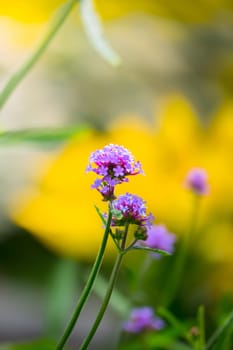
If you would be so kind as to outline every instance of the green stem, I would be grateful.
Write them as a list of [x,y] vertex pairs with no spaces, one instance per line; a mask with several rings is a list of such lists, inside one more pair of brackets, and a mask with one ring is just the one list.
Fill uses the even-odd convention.
[[0,109],[2,108],[12,93],[21,81],[26,75],[38,60],[47,48],[50,43],[56,34],[68,15],[71,11],[77,0],[69,0],[66,4],[62,6],[59,12],[55,18],[53,23],[50,29],[45,37],[35,50],[33,51],[31,55],[18,70],[13,75],[8,81],[0,94]]
[[205,319],[204,307],[202,304],[198,309],[198,325],[199,333],[198,346],[198,350],[205,350]]
[[81,345],[80,350],[84,350],[87,349],[87,348],[95,334],[98,327],[103,317],[109,302],[113,289],[119,270],[122,260],[124,254],[120,253],[117,257],[115,264],[113,268],[108,287],[101,307],[94,323],[88,335],[84,341]]
[[83,307],[90,293],[95,280],[101,265],[107,242],[109,235],[112,216],[110,208],[109,209],[109,210],[107,222],[104,235],[103,238],[99,251],[92,269],[86,284],[82,293],[80,297],[74,312],[61,339],[56,348],[56,350],[61,350],[64,346],[68,339],[74,327]]
[[226,328],[230,325],[233,320],[233,311],[231,311],[231,312],[224,322],[213,334],[210,338],[207,343],[206,348],[205,350],[208,350],[212,348],[212,347],[220,336],[222,335]]
[[173,269],[170,274],[170,277],[168,281],[169,285],[166,288],[163,299],[161,304],[165,307],[169,306],[173,300],[177,291],[183,272],[185,264],[187,257],[190,239],[194,234],[196,229],[198,214],[199,206],[199,196],[195,195],[194,199],[193,210],[191,216],[190,230],[184,236],[181,242],[181,245],[176,258]]
[[127,239],[128,231],[129,227],[129,223],[127,222],[125,225],[125,227],[123,237],[121,244],[121,250],[125,250],[125,247]]

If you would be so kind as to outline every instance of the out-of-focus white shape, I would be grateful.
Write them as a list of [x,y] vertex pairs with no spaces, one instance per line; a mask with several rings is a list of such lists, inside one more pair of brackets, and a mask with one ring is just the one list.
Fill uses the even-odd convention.
[[94,7],[93,0],[80,0],[80,12],[82,21],[88,37],[91,43],[97,52],[108,62],[114,66],[118,66],[121,62],[121,58],[113,49],[108,43],[105,38],[104,35],[100,18]]

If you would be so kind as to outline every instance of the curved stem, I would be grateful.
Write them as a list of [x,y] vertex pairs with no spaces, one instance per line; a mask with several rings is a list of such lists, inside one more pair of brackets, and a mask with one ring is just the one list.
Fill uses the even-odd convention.
[[8,81],[0,94],[0,109],[2,108],[12,93],[21,81],[26,75],[38,60],[47,48],[50,43],[56,34],[75,4],[77,3],[77,0],[70,0],[61,8],[55,19],[53,24],[45,37],[39,45],[31,55],[24,63],[19,69],[19,70],[14,73]]
[[231,311],[231,312],[224,322],[213,334],[208,341],[206,346],[206,350],[208,350],[212,348],[212,347],[225,330],[230,324],[232,321],[233,323],[233,311]]
[[97,256],[91,272],[85,286],[83,291],[80,297],[74,312],[61,339],[57,347],[56,346],[56,350],[61,350],[64,346],[68,339],[74,327],[83,307],[90,293],[95,280],[101,265],[107,242],[109,235],[112,216],[110,208],[109,209],[108,217],[107,221],[105,231],[101,245]]
[[113,289],[115,282],[116,281],[120,266],[122,261],[123,255],[121,252],[117,257],[116,261],[114,265],[107,290],[101,307],[94,323],[88,335],[84,341],[81,345],[80,350],[83,350],[87,349],[87,348],[95,334],[98,327],[103,317],[109,302]]

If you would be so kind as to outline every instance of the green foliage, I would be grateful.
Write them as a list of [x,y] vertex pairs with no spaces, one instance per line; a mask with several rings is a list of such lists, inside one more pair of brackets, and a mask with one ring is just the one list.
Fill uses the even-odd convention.
[[96,205],[94,206],[95,208],[97,213],[101,220],[104,225],[106,225],[107,222],[105,218],[98,207]]
[[0,145],[12,145],[20,143],[56,143],[63,142],[72,137],[82,133],[88,130],[88,127],[84,125],[77,125],[73,126],[60,128],[34,129],[19,130],[13,131],[0,131]]
[[139,250],[143,251],[156,253],[160,254],[164,256],[167,256],[172,255],[166,251],[158,249],[155,249],[147,247],[139,246],[141,247],[137,246],[133,246],[133,247],[129,249],[131,250]]

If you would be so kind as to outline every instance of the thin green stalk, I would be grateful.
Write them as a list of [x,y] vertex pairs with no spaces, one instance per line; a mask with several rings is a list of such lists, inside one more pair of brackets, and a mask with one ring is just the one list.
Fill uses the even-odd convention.
[[125,250],[125,247],[127,239],[128,231],[129,227],[129,223],[126,223],[125,226],[123,237],[121,244],[121,249],[124,250]]
[[206,348],[205,350],[207,350],[211,349],[218,339],[223,333],[228,326],[233,322],[233,309],[227,318],[226,318],[224,322],[213,334],[210,338],[207,343]]
[[174,263],[173,269],[170,274],[170,277],[168,281],[169,285],[167,285],[165,290],[163,299],[161,303],[164,307],[168,307],[170,305],[174,298],[180,283],[182,276],[185,264],[187,257],[190,240],[193,235],[194,235],[196,228],[198,216],[199,204],[199,200],[200,200],[199,196],[195,195],[194,200],[193,208],[191,216],[190,229],[184,236],[182,240],[181,245]]
[[120,266],[123,256],[126,252],[125,246],[126,244],[129,226],[129,223],[126,223],[125,226],[123,238],[121,244],[120,250],[118,250],[118,254],[112,271],[108,287],[100,309],[95,321],[89,333],[81,345],[80,350],[83,350],[87,348],[95,334],[107,308],[110,298],[112,294],[114,285],[119,271]]
[[123,257],[124,253],[119,253],[113,268],[108,287],[101,307],[94,323],[89,333],[84,341],[81,345],[80,350],[86,350],[89,345],[96,332],[99,325],[103,317],[109,302],[113,289],[114,285],[116,281],[119,270]]
[[3,107],[12,93],[21,81],[39,59],[46,49],[56,34],[78,0],[70,0],[64,5],[63,5],[55,18],[53,23],[50,29],[46,35],[38,46],[32,53],[26,61],[19,69],[19,70],[14,73],[8,81],[0,94],[0,109]]
[[107,243],[109,235],[112,216],[110,208],[109,209],[109,210],[107,222],[102,242],[98,253],[90,274],[83,291],[80,297],[74,312],[61,339],[56,348],[56,350],[61,350],[64,346],[68,339],[74,327],[83,307],[90,293],[97,275],[100,268]]
[[198,309],[198,328],[199,332],[198,345],[198,350],[205,350],[205,328],[204,311],[204,307],[202,304]]

